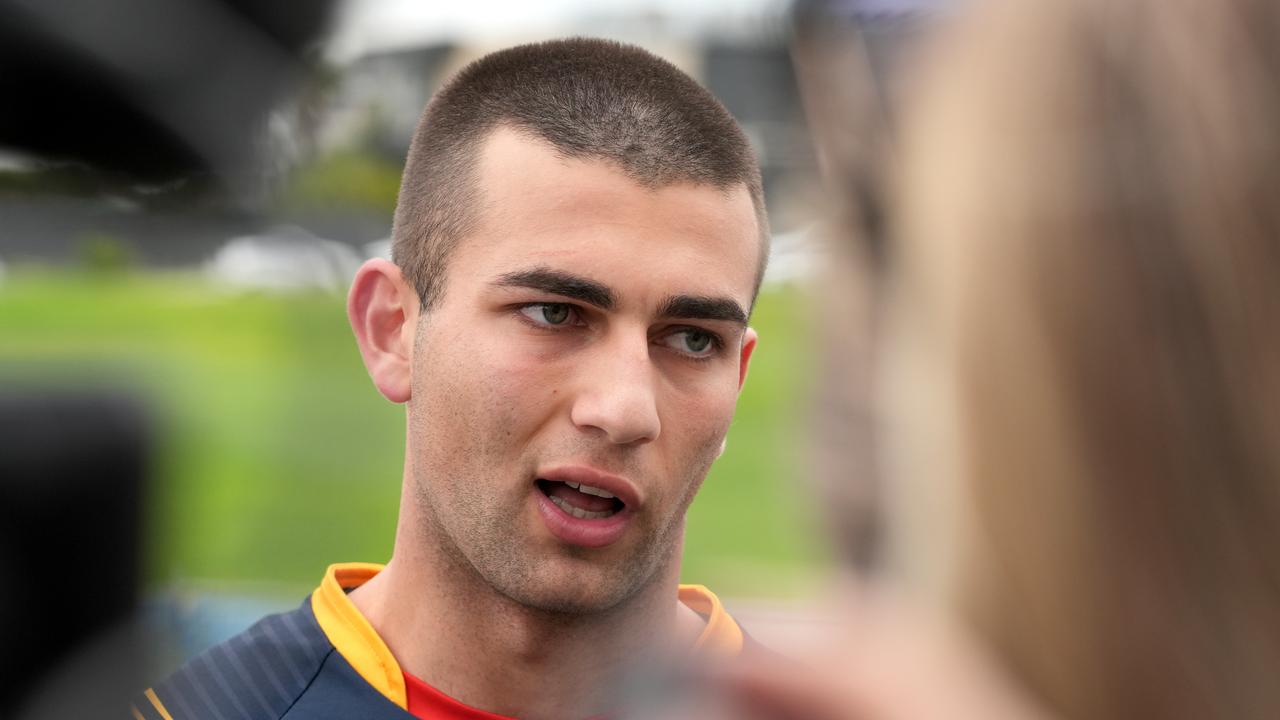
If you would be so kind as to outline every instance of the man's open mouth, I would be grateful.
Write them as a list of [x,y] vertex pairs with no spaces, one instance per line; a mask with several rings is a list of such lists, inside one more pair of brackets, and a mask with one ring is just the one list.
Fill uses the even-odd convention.
[[539,478],[536,482],[538,489],[546,495],[554,505],[566,513],[576,518],[589,520],[608,518],[625,508],[625,503],[606,490],[575,482],[564,482]]

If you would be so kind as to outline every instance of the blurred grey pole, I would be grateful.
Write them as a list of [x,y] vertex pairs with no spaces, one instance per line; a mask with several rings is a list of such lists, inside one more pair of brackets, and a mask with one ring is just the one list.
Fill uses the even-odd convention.
[[887,187],[893,168],[896,97],[916,36],[927,30],[944,2],[919,0],[799,0],[792,6],[793,62],[823,182],[827,263],[822,281],[819,326],[830,330],[821,338],[822,356],[815,408],[815,469],[838,559],[858,573],[874,573],[885,550],[877,447],[878,421],[874,405],[876,349],[885,266],[892,261],[891,229],[886,226]]

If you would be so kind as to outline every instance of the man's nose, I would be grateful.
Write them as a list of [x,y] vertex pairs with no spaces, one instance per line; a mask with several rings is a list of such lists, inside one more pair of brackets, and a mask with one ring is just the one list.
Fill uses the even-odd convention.
[[611,442],[617,444],[632,444],[648,442],[658,438],[661,428],[657,405],[656,384],[659,380],[652,361],[647,336],[636,339],[628,339],[600,345],[589,359],[585,357],[579,373],[580,385],[571,410],[571,420],[578,428],[593,428],[604,433]]

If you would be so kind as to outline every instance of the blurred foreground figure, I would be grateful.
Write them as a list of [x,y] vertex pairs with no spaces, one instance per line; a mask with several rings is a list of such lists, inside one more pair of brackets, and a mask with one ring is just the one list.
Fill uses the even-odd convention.
[[1098,720],[1280,717],[1280,463],[1280,71],[1280,6],[1266,1],[1175,2],[1084,0],[1073,2],[995,2],[977,8],[938,49],[917,104],[909,108],[889,255],[889,337],[880,366],[890,420],[885,456],[888,540],[885,581],[894,604],[862,598],[840,645],[811,673],[740,671],[731,682],[755,714],[774,717],[919,718],[1059,717]]

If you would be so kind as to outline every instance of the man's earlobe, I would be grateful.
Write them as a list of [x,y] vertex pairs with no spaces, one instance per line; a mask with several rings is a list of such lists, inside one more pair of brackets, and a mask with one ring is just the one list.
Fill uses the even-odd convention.
[[739,391],[741,391],[746,379],[751,358],[758,341],[758,333],[752,328],[748,327],[744,333],[740,355],[739,380]]
[[391,402],[405,403],[411,397],[411,370],[414,330],[417,319],[419,303],[416,291],[408,285],[398,267],[385,259],[375,258],[364,263],[356,273],[348,298],[347,307],[348,315],[364,364],[379,392]]

